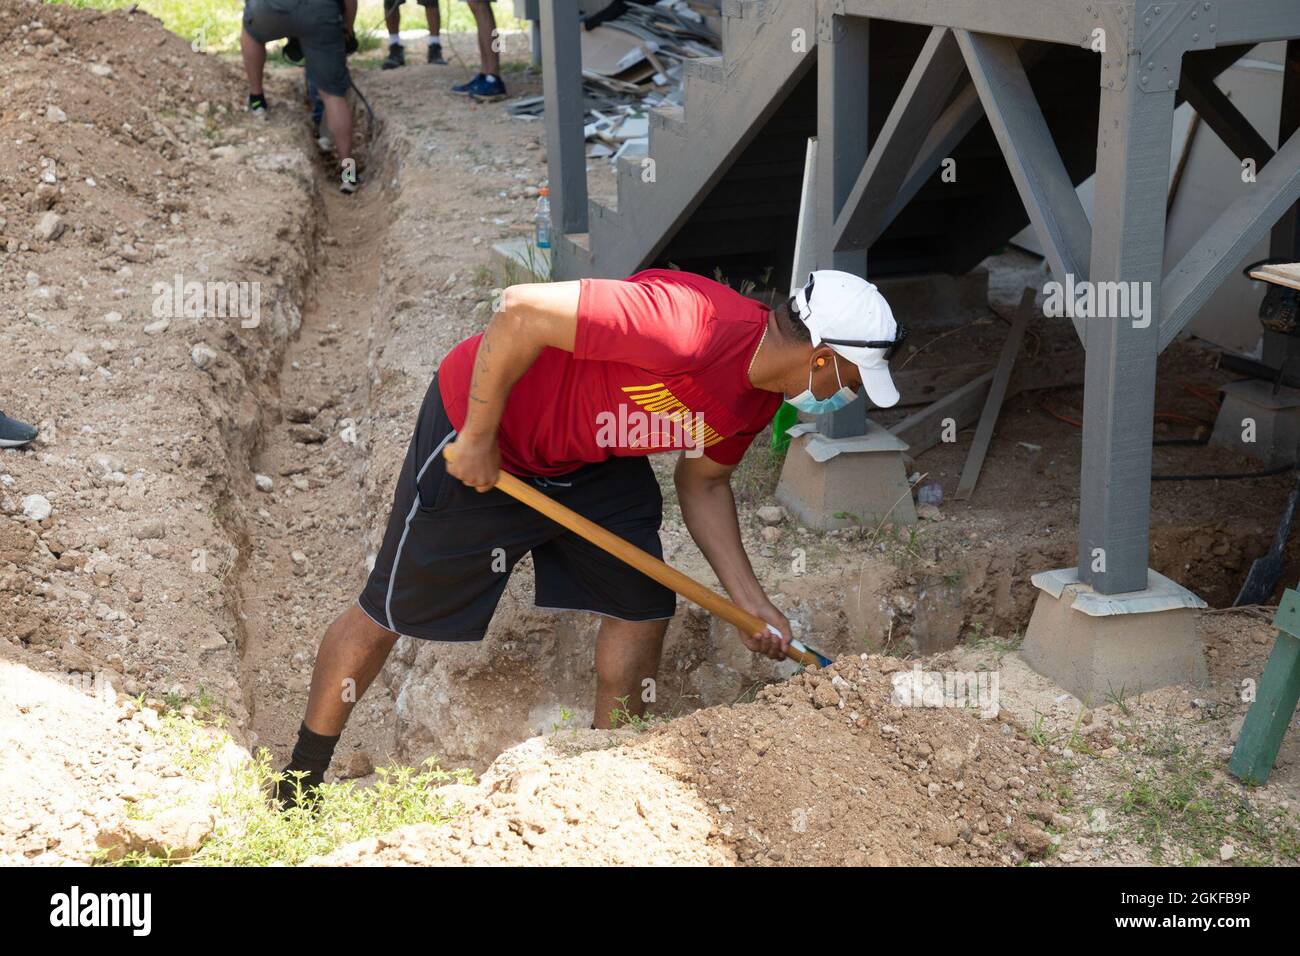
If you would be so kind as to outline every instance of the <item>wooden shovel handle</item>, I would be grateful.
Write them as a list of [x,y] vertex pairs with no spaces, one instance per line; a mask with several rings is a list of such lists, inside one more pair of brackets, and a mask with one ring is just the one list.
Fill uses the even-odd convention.
[[[499,470],[495,487],[537,511],[701,607],[752,635],[772,628],[767,622],[741,608],[728,599],[648,553],[554,500],[534,487],[503,470]],[[785,652],[787,657],[807,667],[816,667],[820,663],[814,655],[791,645]],[[444,446],[443,455],[449,461],[453,460],[452,445]]]

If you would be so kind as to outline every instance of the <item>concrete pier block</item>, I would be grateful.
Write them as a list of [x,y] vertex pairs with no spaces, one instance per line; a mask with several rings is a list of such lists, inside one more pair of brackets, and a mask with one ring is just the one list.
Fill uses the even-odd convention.
[[817,433],[812,423],[803,423],[790,429],[791,441],[775,496],[805,527],[821,530],[835,529],[860,523],[870,527],[884,519],[896,523],[911,524],[917,520],[903,459],[907,444],[877,424],[868,420],[866,434],[849,438],[832,439]]
[[1272,466],[1295,464],[1300,451],[1300,390],[1281,386],[1275,394],[1272,383],[1256,380],[1245,380],[1228,384],[1223,387],[1225,398],[1218,414],[1210,443],[1228,448]]
[[1102,705],[1112,697],[1122,697],[1180,683],[1204,683],[1208,675],[1195,624],[1197,613],[1207,605],[1192,592],[1150,569],[1146,590],[1106,596],[1079,581],[1076,568],[1037,573],[1031,580],[1040,591],[1021,649],[1021,657],[1038,673],[1050,678],[1090,706]]

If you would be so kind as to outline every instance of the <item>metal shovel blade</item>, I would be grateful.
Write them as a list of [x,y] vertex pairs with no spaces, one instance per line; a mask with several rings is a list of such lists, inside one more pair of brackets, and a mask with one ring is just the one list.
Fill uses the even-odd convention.
[[1283,570],[1283,553],[1290,531],[1300,493],[1300,483],[1290,493],[1276,531],[1272,546],[1266,554],[1253,562],[1247,577],[1234,603],[1234,607],[1263,604],[1271,597]]

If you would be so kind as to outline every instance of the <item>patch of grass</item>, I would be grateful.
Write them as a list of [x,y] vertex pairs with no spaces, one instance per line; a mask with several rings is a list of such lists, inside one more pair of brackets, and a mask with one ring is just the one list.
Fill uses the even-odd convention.
[[200,684],[193,695],[187,696],[171,693],[165,694],[164,701],[169,711],[179,712],[187,708],[192,708],[192,717],[205,724],[212,724],[219,727],[224,725],[225,717],[219,710],[220,702],[210,694],[205,686]]
[[434,789],[448,783],[473,783],[469,770],[445,771],[431,758],[420,768],[405,767],[379,768],[377,782],[363,789],[350,782],[324,784],[309,806],[279,811],[272,808],[266,794],[284,775],[273,769],[269,752],[261,749],[251,762],[222,767],[221,756],[231,741],[228,735],[190,717],[168,712],[156,734],[167,743],[175,763],[189,779],[218,782],[215,792],[216,827],[211,838],[189,859],[149,857],[143,854],[130,854],[115,865],[146,866],[176,864],[235,866],[295,865],[312,856],[330,852],[341,845],[415,823],[442,824],[457,813]]
[[[109,10],[134,6],[160,19],[166,28],[213,53],[238,52],[244,4],[241,0],[48,0],[76,7]],[[356,22],[360,54],[385,46],[387,30],[384,21],[382,0],[360,0]],[[476,30],[472,13],[466,4],[453,0],[441,0],[441,33],[472,33]],[[527,28],[527,22],[514,17],[512,2],[494,0],[493,7],[498,30],[521,30]],[[401,30],[426,30],[427,25],[423,8],[413,2],[401,6]]]
[[1027,737],[1037,746],[1044,749],[1050,746],[1055,738],[1055,734],[1049,731],[1046,724],[1046,716],[1036,710],[1034,724],[1026,732]]
[[1146,850],[1153,863],[1197,864],[1217,860],[1220,846],[1230,844],[1237,850],[1233,862],[1244,865],[1270,865],[1277,861],[1300,862],[1300,835],[1294,818],[1280,810],[1267,811],[1255,805],[1242,787],[1220,776],[1216,761],[1199,747],[1186,745],[1171,731],[1143,747],[1143,755],[1154,760],[1148,766],[1135,766],[1130,783],[1112,798],[1126,832]]
[[1009,636],[999,636],[990,631],[987,631],[983,622],[973,622],[971,626],[971,633],[966,636],[965,643],[971,648],[991,651],[999,662],[1006,654],[1016,650],[1020,647],[1023,641],[1023,635],[1018,631]]
[[738,503],[759,504],[770,500],[778,484],[785,455],[781,452],[773,451],[770,446],[771,430],[769,425],[756,437],[732,475],[732,490]]
[[610,717],[614,729],[629,727],[639,731],[647,730],[660,720],[655,716],[648,717],[632,712],[628,706],[630,698],[626,696],[616,698],[618,706],[611,710]]
[[51,0],[70,6],[103,10],[111,10],[128,7],[133,4],[141,10],[158,18],[168,30],[190,41],[196,48],[216,52],[238,49],[238,40],[242,27],[243,5],[239,0]]
[[[1112,686],[1108,692],[1107,697],[1107,702],[1115,706],[1124,717],[1132,717],[1132,712],[1127,702],[1125,692],[1125,688],[1121,687],[1117,690]],[[1141,696],[1139,691],[1138,698],[1140,704]]]
[[557,734],[566,729],[572,730],[576,732],[576,727],[571,722],[575,714],[561,705],[560,712],[560,722],[552,722],[551,731],[553,735]]

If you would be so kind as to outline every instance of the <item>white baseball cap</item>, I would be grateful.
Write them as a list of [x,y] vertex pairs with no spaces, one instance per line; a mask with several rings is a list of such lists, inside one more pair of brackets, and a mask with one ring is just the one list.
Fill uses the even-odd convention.
[[796,314],[809,329],[814,347],[824,344],[859,368],[862,383],[869,398],[877,407],[893,407],[900,397],[889,373],[888,356],[906,338],[907,330],[897,323],[887,302],[874,285],[859,276],[837,270],[819,270],[810,273],[805,285],[793,293],[793,304]]

